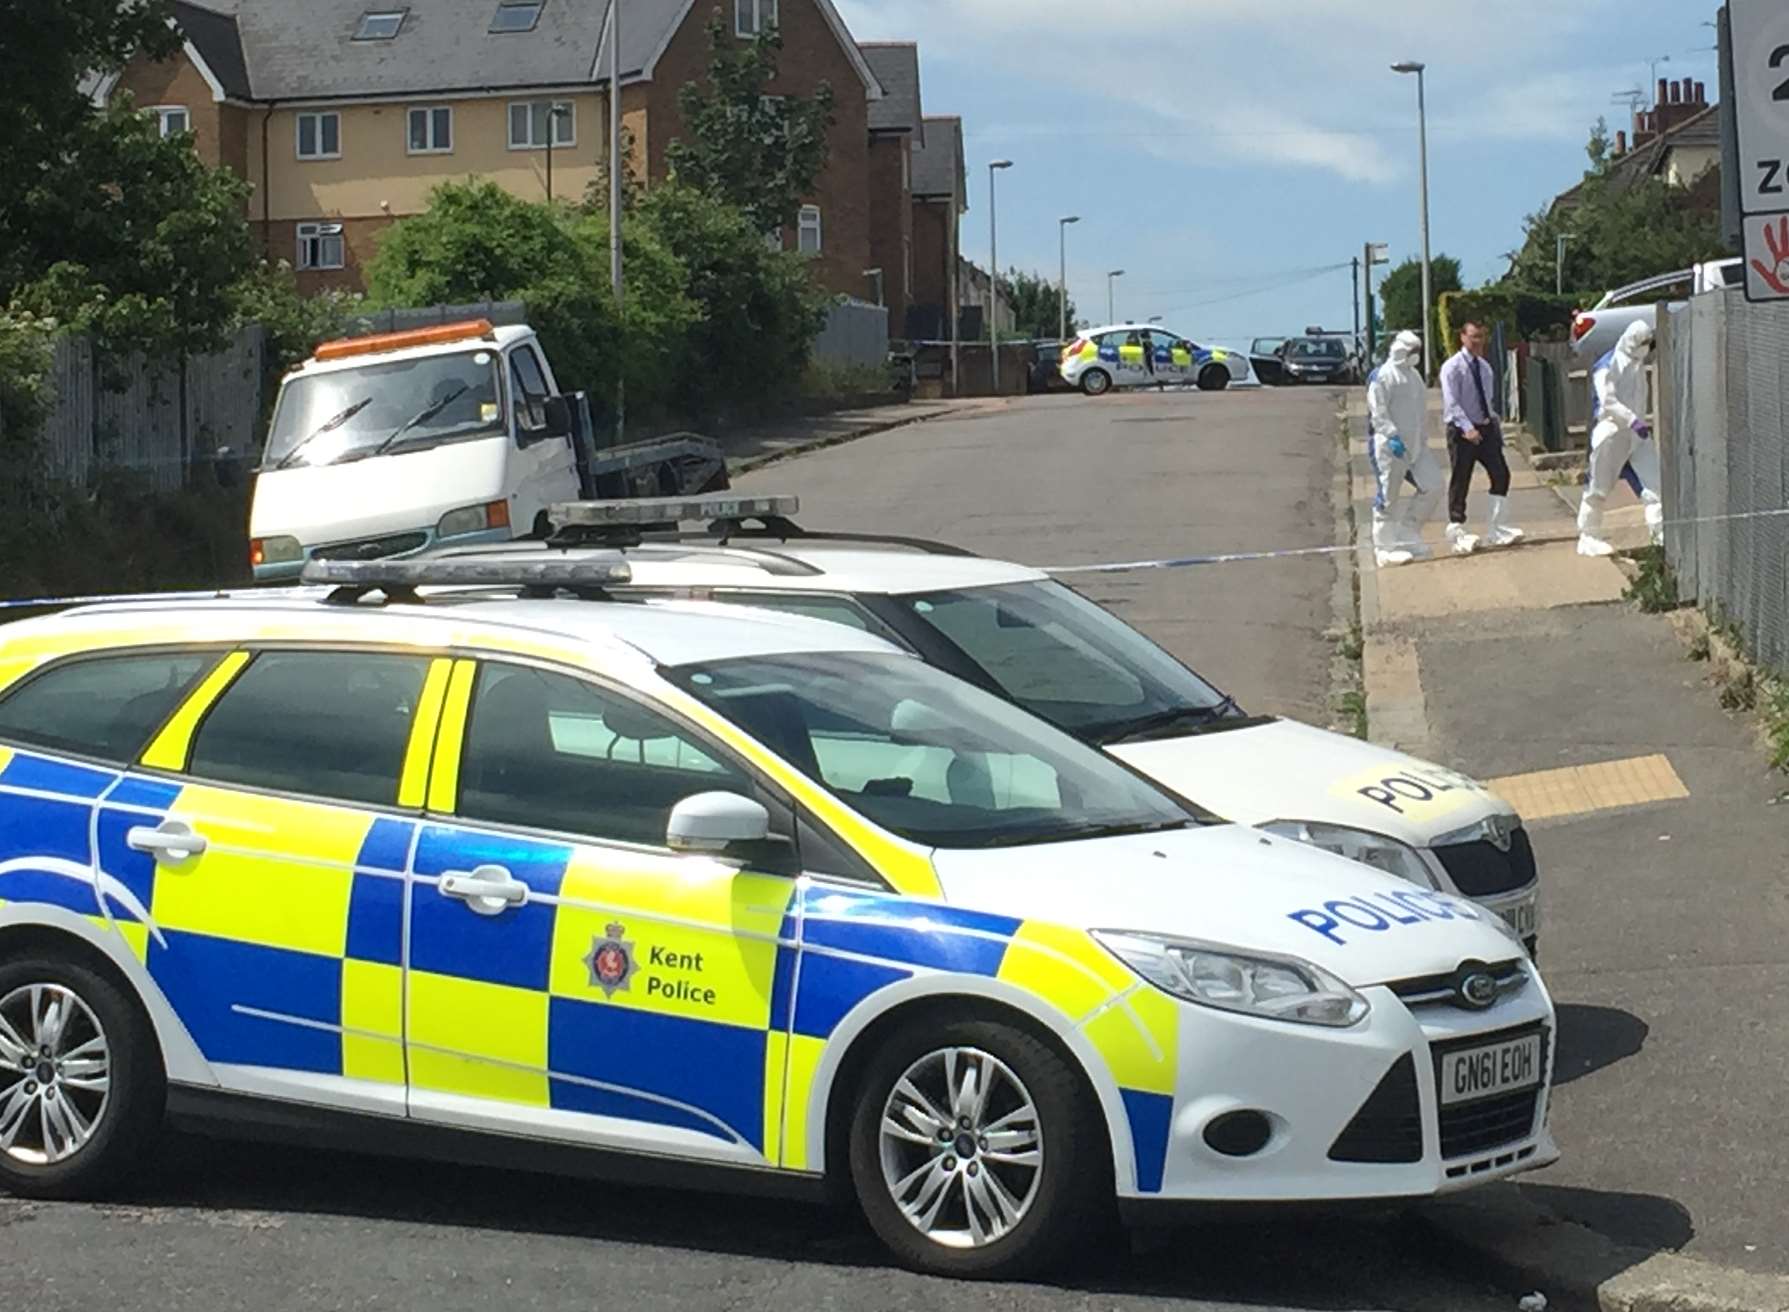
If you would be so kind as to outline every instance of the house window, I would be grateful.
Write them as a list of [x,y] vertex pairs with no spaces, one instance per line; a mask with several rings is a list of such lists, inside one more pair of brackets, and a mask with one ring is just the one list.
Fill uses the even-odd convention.
[[297,224],[297,268],[301,270],[335,270],[345,268],[345,246],[342,223],[311,222]]
[[548,144],[549,122],[553,147],[560,148],[576,145],[575,106],[567,101],[512,102],[509,107],[509,149],[540,149]]
[[156,116],[160,138],[167,138],[191,130],[190,114],[185,106],[155,106],[146,111]]
[[363,16],[353,39],[358,41],[391,40],[397,36],[407,15],[407,10],[366,12]]
[[543,8],[543,0],[503,0],[498,6],[489,29],[491,33],[503,34],[528,32],[533,30],[537,24]]
[[453,150],[452,131],[452,111],[449,106],[412,108],[408,112],[408,153],[416,154],[449,153]]
[[339,112],[298,113],[296,120],[297,157],[302,160],[341,159],[340,122]]
[[819,254],[822,249],[822,220],[821,211],[818,206],[802,206],[799,215],[799,235],[798,248],[801,253],[810,255]]
[[752,37],[778,25],[778,0],[735,0],[736,35],[743,37]]

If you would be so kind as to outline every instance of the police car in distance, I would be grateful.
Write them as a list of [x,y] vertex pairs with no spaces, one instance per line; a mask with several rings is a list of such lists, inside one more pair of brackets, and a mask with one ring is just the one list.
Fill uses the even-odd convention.
[[[1466,775],[1388,749],[1290,720],[1248,714],[1231,698],[1115,616],[1036,568],[982,558],[939,543],[805,531],[791,521],[799,498],[727,496],[587,503],[553,507],[564,542],[632,543],[630,593],[709,598],[832,620],[877,634],[1101,747],[1175,792],[1232,821],[1259,826],[1363,861],[1419,887],[1471,897],[1506,918],[1533,951],[1538,933],[1538,875],[1529,836],[1510,806]],[[677,542],[640,532],[665,521],[723,522],[726,546],[705,529]],[[558,551],[535,543],[507,550]]]
[[1122,324],[1085,330],[1062,350],[1060,373],[1064,382],[1090,396],[1101,396],[1114,389],[1195,385],[1202,390],[1218,390],[1251,380],[1247,356],[1218,348],[1204,348],[1159,324]]
[[1043,1266],[1098,1231],[1102,1213],[1168,1201],[1409,1197],[1462,1189],[1549,1163],[1558,1153],[1546,1125],[1556,1015],[1542,980],[1500,920],[1468,902],[1255,830],[1211,825],[1128,769],[1017,707],[850,627],[703,603],[603,601],[629,574],[618,554],[558,560],[311,562],[306,573],[334,590],[92,606],[0,630],[0,1186],[23,1196],[90,1196],[129,1169],[167,1112],[370,1148],[819,1197],[835,1184],[853,1194],[891,1252],[925,1271],[994,1277]]

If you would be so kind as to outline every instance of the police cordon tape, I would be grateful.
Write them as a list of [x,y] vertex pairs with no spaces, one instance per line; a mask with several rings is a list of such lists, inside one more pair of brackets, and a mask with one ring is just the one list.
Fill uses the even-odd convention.
[[[1050,575],[1104,574],[1203,567],[1228,564],[1343,554],[1372,547],[1370,542],[1221,553],[1104,563],[1037,567]],[[190,591],[104,594],[11,599],[0,599],[0,613],[13,610],[46,609],[139,602],[178,602],[213,600],[264,595],[268,589],[239,587]],[[1663,521],[1662,528],[1789,517],[1789,507],[1777,509],[1706,516]],[[1578,541],[1578,533],[1530,536],[1511,547],[1484,549],[1499,551]],[[1435,561],[1455,558],[1443,545],[1435,550]]]

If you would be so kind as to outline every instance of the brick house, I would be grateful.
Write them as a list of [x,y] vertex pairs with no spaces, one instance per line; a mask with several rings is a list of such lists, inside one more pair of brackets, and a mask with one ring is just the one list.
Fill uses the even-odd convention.
[[910,43],[864,43],[860,48],[885,93],[880,100],[869,102],[870,265],[881,270],[881,300],[888,308],[891,333],[898,336],[903,331],[912,297],[914,262],[913,158],[915,149],[924,143],[924,133],[917,45]]
[[[248,214],[271,256],[292,261],[305,291],[359,287],[380,234],[399,218],[423,211],[435,186],[470,177],[488,179],[521,197],[579,199],[602,174],[608,135],[608,13],[597,0],[176,0],[176,21],[185,39],[180,55],[159,63],[139,59],[92,89],[101,103],[127,92],[141,109],[155,108],[165,132],[191,131],[202,158],[240,173],[253,187]],[[620,46],[622,124],[632,143],[631,170],[651,182],[667,176],[666,148],[682,129],[677,90],[707,73],[709,16],[719,11],[741,41],[769,22],[781,28],[786,48],[772,95],[804,95],[827,81],[837,96],[829,162],[784,244],[813,254],[817,279],[830,290],[864,296],[871,256],[870,110],[883,88],[829,0],[625,0]]]
[[911,208],[914,252],[914,273],[904,335],[911,340],[945,340],[951,336],[953,316],[948,308],[960,304],[958,277],[961,215],[967,211],[966,168],[962,120],[953,116],[924,117],[922,139],[913,147]]

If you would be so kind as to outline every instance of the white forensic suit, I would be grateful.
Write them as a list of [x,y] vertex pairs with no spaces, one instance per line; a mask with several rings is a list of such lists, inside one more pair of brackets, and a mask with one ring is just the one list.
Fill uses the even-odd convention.
[[1615,549],[1602,536],[1606,500],[1621,479],[1624,467],[1630,465],[1641,486],[1646,521],[1654,544],[1661,542],[1664,511],[1659,490],[1661,483],[1660,459],[1657,444],[1644,418],[1647,386],[1646,365],[1653,347],[1653,328],[1644,322],[1630,323],[1614,350],[1597,362],[1593,372],[1593,427],[1587,479],[1578,517],[1580,555],[1610,556]]
[[1422,526],[1434,514],[1445,483],[1444,475],[1426,440],[1427,388],[1420,368],[1421,338],[1406,330],[1393,341],[1387,363],[1375,370],[1368,384],[1368,406],[1371,431],[1369,453],[1377,481],[1373,515],[1373,539],[1377,563],[1382,566],[1402,564],[1432,554],[1422,540]]

